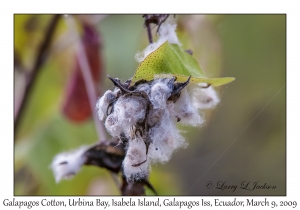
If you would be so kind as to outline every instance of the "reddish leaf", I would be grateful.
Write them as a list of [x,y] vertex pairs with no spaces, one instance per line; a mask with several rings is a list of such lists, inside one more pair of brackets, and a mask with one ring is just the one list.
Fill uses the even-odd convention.
[[[66,98],[63,105],[63,112],[67,118],[75,122],[82,122],[88,119],[92,115],[91,107],[83,78],[80,67],[77,57],[75,59],[76,63],[75,64],[74,70],[69,81],[67,85],[66,92],[67,90]],[[90,25],[83,23],[84,31],[82,41],[88,61],[92,76],[95,87],[97,87],[101,79],[102,67],[102,63],[100,53],[100,39],[99,35],[94,27]],[[97,90],[97,95],[100,95],[99,91]]]

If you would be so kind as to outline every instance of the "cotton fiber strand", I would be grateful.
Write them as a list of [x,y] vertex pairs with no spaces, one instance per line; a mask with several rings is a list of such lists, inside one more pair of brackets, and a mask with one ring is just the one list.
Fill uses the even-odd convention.
[[107,116],[107,110],[109,105],[113,100],[117,98],[120,93],[120,91],[117,87],[114,91],[108,90],[105,92],[103,96],[99,99],[98,100],[96,104],[96,108],[98,115],[98,116],[101,121],[105,119]]
[[207,84],[200,83],[196,85],[192,85],[189,92],[191,93],[192,97],[192,105],[198,109],[207,109],[215,107],[219,102],[220,100],[216,92],[212,86],[205,88],[204,88]]
[[167,100],[169,97],[171,93],[171,89],[165,84],[162,82],[156,82],[158,83],[154,83],[151,88],[151,94],[150,99],[153,105],[153,108],[156,109],[164,109],[166,108],[166,104]]
[[80,149],[70,152],[61,153],[54,157],[53,161],[51,165],[51,169],[52,169],[54,173],[55,179],[57,183],[63,179],[68,179],[72,178],[75,174],[77,174],[81,167],[84,163],[85,159],[83,156],[84,152],[85,152],[87,147],[81,147]]
[[171,120],[168,110],[165,110],[164,114],[159,124],[151,128],[149,132],[149,135],[152,141],[152,144],[150,145],[149,154],[149,159],[150,157],[152,163],[157,162],[161,162],[163,163],[169,161],[169,160],[171,156],[174,151],[181,147],[185,147],[187,144],[184,139],[181,135],[178,129]]
[[105,122],[105,126],[108,131],[111,135],[115,137],[119,137],[122,133],[129,134],[130,132],[131,127],[137,123],[139,121],[140,121],[145,118],[145,115],[146,101],[144,98],[136,96],[121,96],[115,104],[113,110],[112,114],[110,114],[107,118]]
[[198,126],[204,123],[204,119],[199,115],[199,112],[196,107],[192,104],[190,96],[185,88],[181,91],[181,95],[177,102],[175,103],[174,108],[174,112],[176,115],[176,116],[180,118],[180,123],[187,125],[196,126]]
[[[124,174],[129,182],[133,182],[133,181],[141,179],[145,179],[148,177],[149,173],[149,161],[147,158],[146,153],[146,148],[145,144],[143,140],[139,138],[137,138],[130,141],[129,142],[128,149],[125,158],[123,162],[123,170]],[[138,166],[133,166],[136,164],[142,163],[143,161],[144,163]],[[147,159],[145,163],[144,161]]]

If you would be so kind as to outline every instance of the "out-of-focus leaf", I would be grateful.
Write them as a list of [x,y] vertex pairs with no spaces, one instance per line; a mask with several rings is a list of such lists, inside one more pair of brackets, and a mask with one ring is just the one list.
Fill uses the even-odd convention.
[[[75,59],[75,68],[68,83],[66,88],[67,94],[63,107],[63,112],[67,118],[75,122],[80,122],[84,121],[91,116],[92,111],[87,92],[83,76],[81,72],[81,67],[79,63],[78,58]],[[84,29],[84,33],[82,38],[82,42],[84,46],[85,51],[93,79],[94,85],[98,86],[101,79],[102,63],[100,53],[100,37],[96,30],[93,26],[87,24],[83,24]]]
[[181,43],[183,48],[188,47],[192,47],[193,57],[197,60],[204,72],[206,77],[211,78],[216,77],[220,75],[222,70],[222,45],[218,31],[218,26],[226,17],[222,15],[188,15],[186,16],[179,16],[178,21],[177,34]]
[[76,122],[80,122],[84,121],[89,117],[91,116],[91,109],[83,77],[79,69],[77,69],[72,73],[71,78],[68,84],[67,90],[67,94],[63,107],[63,112],[66,117],[71,120]]
[[57,184],[56,183],[52,172],[50,166],[53,159],[58,153],[75,149],[83,145],[89,145],[94,143],[97,138],[94,126],[92,123],[86,123],[78,125],[76,124],[72,124],[62,118],[63,117],[55,116],[47,127],[41,128],[32,138],[32,145],[29,150],[25,161],[30,170],[37,179],[39,190],[36,194],[41,195],[80,195],[85,194],[85,189],[87,190],[89,183],[93,178],[105,173],[105,170],[95,167],[83,167],[81,171],[70,181],[63,181]]
[[154,79],[154,75],[172,75],[177,77],[177,82],[184,82],[192,75],[191,82],[198,83],[208,83],[213,86],[217,86],[225,84],[230,82],[235,79],[231,77],[219,78],[205,78],[202,70],[195,59],[189,54],[180,48],[178,45],[165,42],[160,47],[150,54],[141,62],[136,71],[131,82],[132,84],[142,79],[150,80]]
[[37,53],[37,48],[39,47],[40,43],[43,38],[45,32],[45,28],[48,22],[52,15],[14,15],[14,32],[15,30],[14,39],[14,46],[15,54],[18,54],[20,63],[27,69],[31,69]]
[[22,125],[18,133],[18,138],[31,132],[38,127],[42,126],[49,121],[51,116],[59,110],[60,103],[58,103],[62,95],[61,92],[63,88],[63,84],[62,81],[63,75],[58,73],[58,67],[56,63],[51,61],[52,62],[48,62],[42,67],[41,72],[37,81],[36,80],[35,88],[33,91],[24,114],[24,118],[22,120]]

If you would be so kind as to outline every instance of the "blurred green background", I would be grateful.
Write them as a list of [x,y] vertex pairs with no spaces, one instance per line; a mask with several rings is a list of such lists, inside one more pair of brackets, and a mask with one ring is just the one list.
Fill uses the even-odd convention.
[[[185,49],[191,49],[208,77],[230,76],[237,78],[234,82],[217,88],[221,101],[215,109],[203,112],[207,121],[201,128],[180,127],[189,145],[186,149],[179,149],[168,163],[153,165],[149,180],[161,195],[286,195],[286,15],[177,15],[179,36]],[[66,94],[66,85],[74,67],[74,49],[73,42],[69,35],[67,26],[62,15],[55,33],[46,62],[42,67],[17,133],[15,133],[14,168],[14,195],[120,195],[120,193],[107,170],[86,165],[73,179],[56,184],[52,172],[49,167],[54,156],[58,153],[76,148],[82,145],[94,144],[98,139],[92,118],[82,123],[75,123],[67,119],[62,113],[62,108]],[[100,48],[103,65],[101,88],[106,90],[114,87],[105,76],[106,74],[126,80],[132,76],[138,64],[134,59],[134,55],[148,45],[146,31],[143,25],[142,15],[89,15],[74,18],[92,22],[99,33],[102,47]],[[37,55],[37,50],[45,33],[45,29],[52,15],[14,15],[15,81],[15,106],[19,102],[23,92],[25,81],[24,75],[30,71]],[[274,189],[265,189],[245,190],[239,188],[243,181],[250,182],[249,187],[255,182],[277,187]],[[218,182],[228,186],[236,185],[238,189],[216,189]],[[147,190],[147,195],[152,193]]]

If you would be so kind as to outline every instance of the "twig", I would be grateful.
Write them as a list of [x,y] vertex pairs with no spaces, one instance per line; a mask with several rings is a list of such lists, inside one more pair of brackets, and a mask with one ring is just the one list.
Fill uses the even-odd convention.
[[150,24],[146,24],[148,37],[150,45],[151,43],[152,45],[153,41],[151,31]]
[[47,57],[46,55],[47,53],[48,48],[50,44],[57,24],[59,19],[60,15],[54,15],[49,24],[47,28],[45,33],[45,37],[38,51],[37,57],[32,70],[26,81],[26,83],[24,93],[19,106],[17,109],[15,117],[14,128],[14,133],[16,134],[20,124],[21,119],[24,114],[24,109],[25,109],[31,94],[30,94],[34,86],[37,77],[40,71],[41,67],[44,63]]
[[83,76],[90,104],[95,125],[99,139],[99,141],[102,141],[106,139],[105,131],[104,128],[103,124],[98,118],[95,107],[97,101],[96,96],[96,91],[92,77],[90,67],[86,56],[84,47],[83,46],[79,35],[76,29],[75,21],[71,15],[67,16],[65,20],[68,26],[77,41],[76,46],[76,52],[81,71]]
[[170,16],[167,14],[146,14],[142,16],[145,19],[144,24],[147,28],[147,32],[150,45],[151,44],[153,43],[153,39],[152,37],[150,25],[151,23],[156,25],[158,26],[157,31],[158,32],[160,27],[162,23],[166,21],[166,19]]
[[[90,103],[93,116],[93,118],[97,132],[99,138],[99,142],[100,142],[104,141],[106,137],[104,128],[103,123],[99,120],[95,109],[96,101],[96,92],[89,65],[85,52],[85,50],[83,46],[79,35],[76,29],[75,21],[71,15],[68,15],[65,19],[69,29],[70,29],[72,33],[78,41],[76,44],[76,52],[78,59],[80,67],[84,80]],[[110,172],[112,178],[119,189],[120,185],[117,179],[116,175]]]

